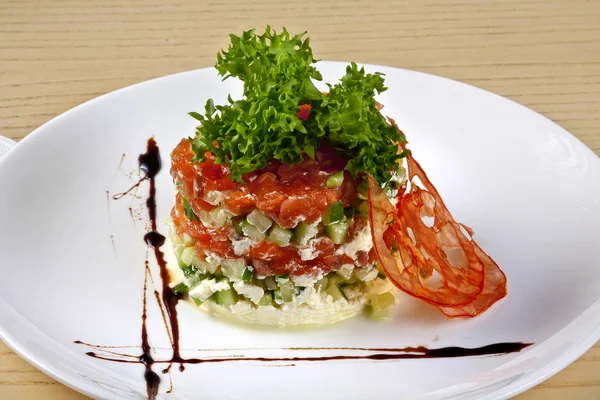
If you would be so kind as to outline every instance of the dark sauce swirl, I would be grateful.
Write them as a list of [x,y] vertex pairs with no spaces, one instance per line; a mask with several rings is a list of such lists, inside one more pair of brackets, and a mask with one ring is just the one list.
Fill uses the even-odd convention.
[[154,400],[157,395],[161,380],[159,376],[152,368],[154,364],[169,364],[162,372],[167,373],[174,362],[180,364],[179,370],[184,371],[184,364],[194,364],[250,361],[270,363],[275,362],[317,362],[341,360],[388,360],[436,358],[449,358],[500,355],[518,352],[532,345],[531,343],[511,342],[498,343],[480,347],[470,348],[454,346],[429,349],[424,346],[400,348],[289,348],[285,350],[300,351],[320,350],[325,351],[359,351],[371,353],[361,355],[301,356],[275,358],[261,357],[181,358],[179,343],[179,329],[176,306],[181,297],[173,292],[169,286],[168,270],[164,255],[160,248],[165,242],[165,237],[157,231],[156,214],[156,191],[155,178],[161,169],[160,151],[155,140],[151,137],[147,143],[147,151],[138,158],[140,170],[144,172],[144,176],[127,191],[112,197],[117,200],[139,187],[142,182],[149,181],[149,194],[146,202],[151,228],[144,236],[144,241],[152,250],[159,268],[162,287],[162,304],[158,302],[164,315],[165,309],[168,321],[167,331],[170,332],[173,353],[171,358],[155,360],[152,356],[146,323],[147,315],[147,285],[149,270],[148,260],[145,265],[144,294],[141,323],[142,354],[137,357],[126,354],[103,350],[105,348],[115,348],[119,346],[98,346],[78,341],[74,342],[103,352],[92,351],[84,353],[91,357],[114,362],[140,364],[145,366],[144,378],[146,382],[148,398]]

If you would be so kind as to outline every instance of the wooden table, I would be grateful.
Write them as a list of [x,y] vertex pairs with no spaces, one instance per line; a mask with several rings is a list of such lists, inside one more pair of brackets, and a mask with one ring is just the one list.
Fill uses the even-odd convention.
[[[282,0],[272,3],[265,0],[245,1],[203,1],[179,0],[172,3],[162,0],[25,1],[3,0],[0,4],[0,134],[19,140],[46,121],[83,102],[121,87],[163,75],[213,65],[217,51],[228,43],[228,34],[253,27],[261,29],[268,23],[276,27],[286,26],[292,32],[309,31],[316,57],[331,60],[348,60],[413,69],[460,80],[510,98],[543,114],[567,129],[600,155],[600,1],[518,1],[434,0],[407,2],[384,0],[371,3],[361,0]],[[45,376],[0,343],[0,399],[81,399],[85,397]],[[554,398],[568,399],[600,399],[600,343],[559,374],[519,397],[523,400]]]

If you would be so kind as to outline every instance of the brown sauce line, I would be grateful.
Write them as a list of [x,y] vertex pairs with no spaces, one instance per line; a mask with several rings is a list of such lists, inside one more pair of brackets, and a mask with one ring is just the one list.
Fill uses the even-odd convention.
[[141,177],[138,182],[132,186],[126,191],[124,192],[118,193],[112,196],[113,201],[114,200],[118,200],[122,198],[133,191],[134,190],[138,188],[145,179],[146,181],[146,177]]
[[[154,360],[151,354],[151,346],[150,348],[146,322],[147,318],[147,284],[149,272],[146,268],[145,270],[143,296],[142,327],[141,332],[142,346],[142,354],[137,362],[141,363],[145,366],[144,378],[146,383],[147,391],[149,400],[154,400],[157,396],[160,383],[160,378],[152,369],[152,365],[154,364]],[[92,356],[93,352],[90,352],[86,355]],[[119,362],[125,362],[122,358]],[[129,360],[129,362],[136,362],[134,361]]]
[[[169,281],[167,266],[164,255],[160,248],[165,242],[165,237],[157,231],[156,214],[156,189],[155,178],[161,169],[161,162],[159,149],[153,137],[147,141],[147,151],[138,158],[140,170],[145,174],[138,182],[126,191],[113,196],[113,200],[118,200],[140,187],[141,183],[148,180],[150,184],[149,193],[146,203],[151,228],[144,236],[144,242],[153,250],[156,261],[159,267],[162,286],[162,304],[155,286],[147,259],[145,266],[141,336],[142,355],[135,359],[130,358],[135,356],[102,350],[106,348],[115,348],[119,346],[97,346],[79,341],[74,343],[90,346],[106,353],[112,353],[120,358],[111,357],[107,354],[101,354],[91,351],[84,354],[94,358],[114,362],[140,364],[145,366],[144,376],[146,383],[148,399],[156,400],[161,379],[152,369],[153,364],[170,364],[161,372],[170,374],[170,369],[173,363],[180,364],[179,370],[184,371],[184,364],[195,364],[250,361],[267,363],[276,362],[284,362],[288,363],[299,362],[349,360],[373,360],[378,361],[408,359],[469,357],[478,356],[490,356],[514,353],[532,345],[532,343],[509,342],[493,344],[475,348],[467,348],[455,346],[431,349],[422,346],[416,347],[407,347],[402,349],[349,347],[327,348],[309,347],[284,349],[295,351],[325,350],[370,351],[376,354],[360,355],[343,355],[271,358],[267,357],[253,357],[237,356],[214,358],[193,358],[185,359],[181,357],[179,345],[179,329],[176,306],[181,297],[173,292],[168,285]],[[171,341],[173,353],[170,359],[154,359],[151,354],[152,348],[149,342],[147,326],[147,284],[149,275],[152,281],[155,296],[159,304],[165,325]],[[169,392],[173,389],[170,375],[171,384]],[[130,206],[129,211],[134,216]],[[167,327],[167,317],[170,322]]]
[[160,310],[163,321],[171,346],[173,345],[173,340],[167,319],[166,312],[162,303],[160,295],[156,289],[156,285],[153,278],[147,257],[148,257],[148,252],[146,252],[146,259],[145,263],[146,273],[148,274],[151,283],[153,287],[153,293]]
[[[501,355],[519,352],[533,343],[506,342],[471,348],[453,346],[430,349],[423,347],[412,347],[393,349],[386,349],[387,353],[379,353],[364,355],[344,355],[293,357],[225,357],[221,358],[157,359],[154,363],[166,363],[170,364],[174,362],[189,364],[195,364],[250,361],[261,362],[301,362],[355,360],[373,360],[378,361],[408,359],[434,359]],[[86,355],[96,358],[111,361],[130,363],[139,363],[139,361],[112,358],[89,351]],[[308,348],[312,350],[337,350],[341,348]],[[359,350],[372,350],[366,348]]]

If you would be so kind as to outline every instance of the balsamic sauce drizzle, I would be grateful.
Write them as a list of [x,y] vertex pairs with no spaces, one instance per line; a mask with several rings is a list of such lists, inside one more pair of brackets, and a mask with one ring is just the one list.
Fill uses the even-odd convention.
[[[424,346],[388,349],[390,348],[308,348],[312,350],[328,351],[333,350],[357,350],[381,353],[362,355],[343,355],[296,357],[279,357],[275,358],[265,357],[234,357],[212,358],[188,358],[180,361],[189,364],[196,364],[243,361],[274,362],[301,362],[347,360],[377,360],[422,359],[453,358],[492,355],[500,355],[518,352],[532,345],[532,343],[504,342],[473,348],[469,348],[454,346],[430,349]],[[87,355],[95,358],[124,363],[140,363],[139,361],[127,359],[117,359],[94,352],[88,352]],[[154,360],[155,363],[172,363],[173,359]],[[308,350],[303,348],[286,348],[285,350]]]
[[79,341],[73,342],[97,350],[84,353],[88,356],[103,360],[122,363],[143,364],[145,368],[144,376],[149,400],[156,400],[161,379],[152,368],[154,364],[169,364],[163,373],[169,372],[173,363],[180,364],[179,370],[184,372],[184,364],[196,364],[249,361],[270,363],[279,362],[293,363],[298,362],[348,360],[387,360],[437,358],[450,358],[508,354],[518,352],[532,345],[532,343],[510,342],[498,343],[480,347],[470,348],[454,346],[430,349],[423,346],[400,348],[373,348],[351,347],[319,348],[288,348],[283,350],[304,351],[318,350],[323,351],[357,351],[373,353],[360,355],[346,355],[281,357],[277,358],[236,356],[216,358],[181,358],[179,343],[179,329],[176,306],[181,297],[173,292],[169,286],[168,272],[164,254],[159,248],[165,243],[165,237],[157,231],[156,214],[156,191],[155,178],[161,169],[161,161],[159,149],[153,137],[147,141],[147,151],[138,158],[140,170],[145,174],[138,182],[125,192],[114,195],[113,199],[118,200],[139,187],[146,180],[150,183],[149,195],[146,201],[151,228],[144,236],[144,241],[153,252],[160,271],[162,290],[162,303],[155,288],[154,293],[162,312],[165,325],[171,341],[172,357],[168,359],[154,359],[151,354],[152,349],[150,345],[146,323],[147,317],[147,290],[148,276],[152,279],[147,259],[145,263],[145,269],[143,305],[141,323],[142,355],[136,356],[107,350],[134,346],[99,346]]

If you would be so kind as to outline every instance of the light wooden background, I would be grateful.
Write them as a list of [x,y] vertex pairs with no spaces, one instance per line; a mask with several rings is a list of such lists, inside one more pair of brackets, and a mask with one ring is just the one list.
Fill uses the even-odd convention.
[[[159,76],[213,65],[217,50],[228,43],[228,34],[252,27],[285,26],[292,32],[309,31],[316,57],[331,60],[351,60],[418,70],[466,82],[508,97],[549,117],[578,137],[600,155],[600,1],[588,1],[486,1],[460,0],[394,1],[332,0],[229,1],[153,0],[33,1],[0,0],[0,134],[18,140],[45,122],[78,104],[121,87]],[[80,399],[84,397],[38,372],[0,342],[0,399]],[[600,349],[598,345],[558,375],[520,396],[521,400],[547,399],[600,399]]]

